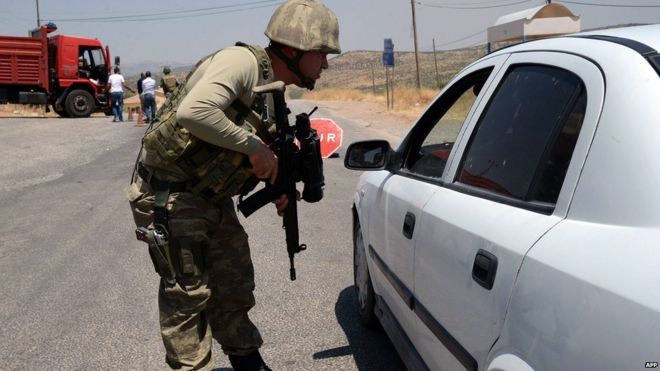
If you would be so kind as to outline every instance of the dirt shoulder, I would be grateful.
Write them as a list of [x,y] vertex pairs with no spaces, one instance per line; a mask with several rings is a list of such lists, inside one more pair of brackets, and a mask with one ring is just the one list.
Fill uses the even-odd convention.
[[46,113],[45,106],[43,105],[31,105],[9,104],[0,104],[0,118],[4,118],[21,117],[25,118],[34,117],[58,117],[54,112]]
[[314,101],[318,107],[329,111],[334,115],[338,117],[342,117],[358,123],[365,127],[372,128],[384,134],[390,140],[395,141],[400,139],[408,130],[417,118],[419,114],[413,113],[405,113],[388,111],[383,103],[356,101]]

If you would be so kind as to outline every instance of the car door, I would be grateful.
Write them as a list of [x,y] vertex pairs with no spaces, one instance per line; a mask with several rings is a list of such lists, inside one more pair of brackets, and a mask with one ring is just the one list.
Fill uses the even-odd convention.
[[532,245],[565,216],[596,124],[604,93],[604,82],[600,70],[589,61],[574,55],[548,52],[527,52],[515,54],[510,57],[485,95],[457,148],[455,158],[445,176],[445,186],[440,188],[423,207],[415,249],[414,278],[414,306],[420,338],[417,349],[429,363],[445,369],[461,369],[476,370],[496,340],[503,323],[509,299],[523,258]]
[[374,209],[369,211],[369,255],[379,269],[370,269],[376,277],[373,282],[376,291],[382,298],[399,323],[409,334],[416,330],[416,320],[412,311],[413,285],[414,250],[418,227],[421,220],[423,207],[437,190],[454,144],[460,135],[464,125],[478,100],[480,91],[494,73],[495,66],[499,66],[505,57],[493,57],[477,65],[466,69],[431,105],[405,139],[399,150],[411,148],[411,142],[416,149],[414,153],[407,153],[400,168],[383,178],[377,195],[371,205]]

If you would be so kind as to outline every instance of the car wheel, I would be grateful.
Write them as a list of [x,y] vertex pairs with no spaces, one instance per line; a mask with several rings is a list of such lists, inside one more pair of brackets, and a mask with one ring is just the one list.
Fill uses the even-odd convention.
[[354,285],[356,293],[360,318],[362,323],[369,327],[375,327],[377,324],[377,319],[374,312],[375,302],[375,296],[367,264],[367,251],[364,242],[359,221],[355,217],[354,224],[354,231],[353,235],[354,249],[353,259],[354,261]]
[[76,118],[83,117],[89,117],[92,112],[94,111],[95,107],[94,99],[91,94],[84,90],[79,89],[71,92],[67,97],[65,103],[66,110],[69,115]]

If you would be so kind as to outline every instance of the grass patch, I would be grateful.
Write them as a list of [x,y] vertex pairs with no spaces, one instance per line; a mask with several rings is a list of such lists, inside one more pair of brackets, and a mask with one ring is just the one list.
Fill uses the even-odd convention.
[[[370,91],[364,91],[360,89],[327,88],[318,90],[304,92],[301,97],[302,99],[323,101],[323,100],[338,101],[372,102],[376,103],[380,103],[386,106],[387,102],[386,94],[374,94]],[[416,88],[406,86],[394,87],[394,111],[414,114],[418,113],[426,107],[440,91],[432,89],[424,88],[418,91]]]

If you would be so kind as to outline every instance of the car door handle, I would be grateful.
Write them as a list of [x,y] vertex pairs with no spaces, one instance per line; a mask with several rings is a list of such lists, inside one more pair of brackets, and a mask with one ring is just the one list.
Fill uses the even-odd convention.
[[482,249],[479,249],[475,257],[472,273],[472,278],[481,286],[489,290],[491,290],[493,286],[496,274],[498,262],[497,257],[489,252]]
[[406,238],[411,239],[413,235],[415,223],[415,215],[410,212],[407,212],[405,216],[402,233]]

